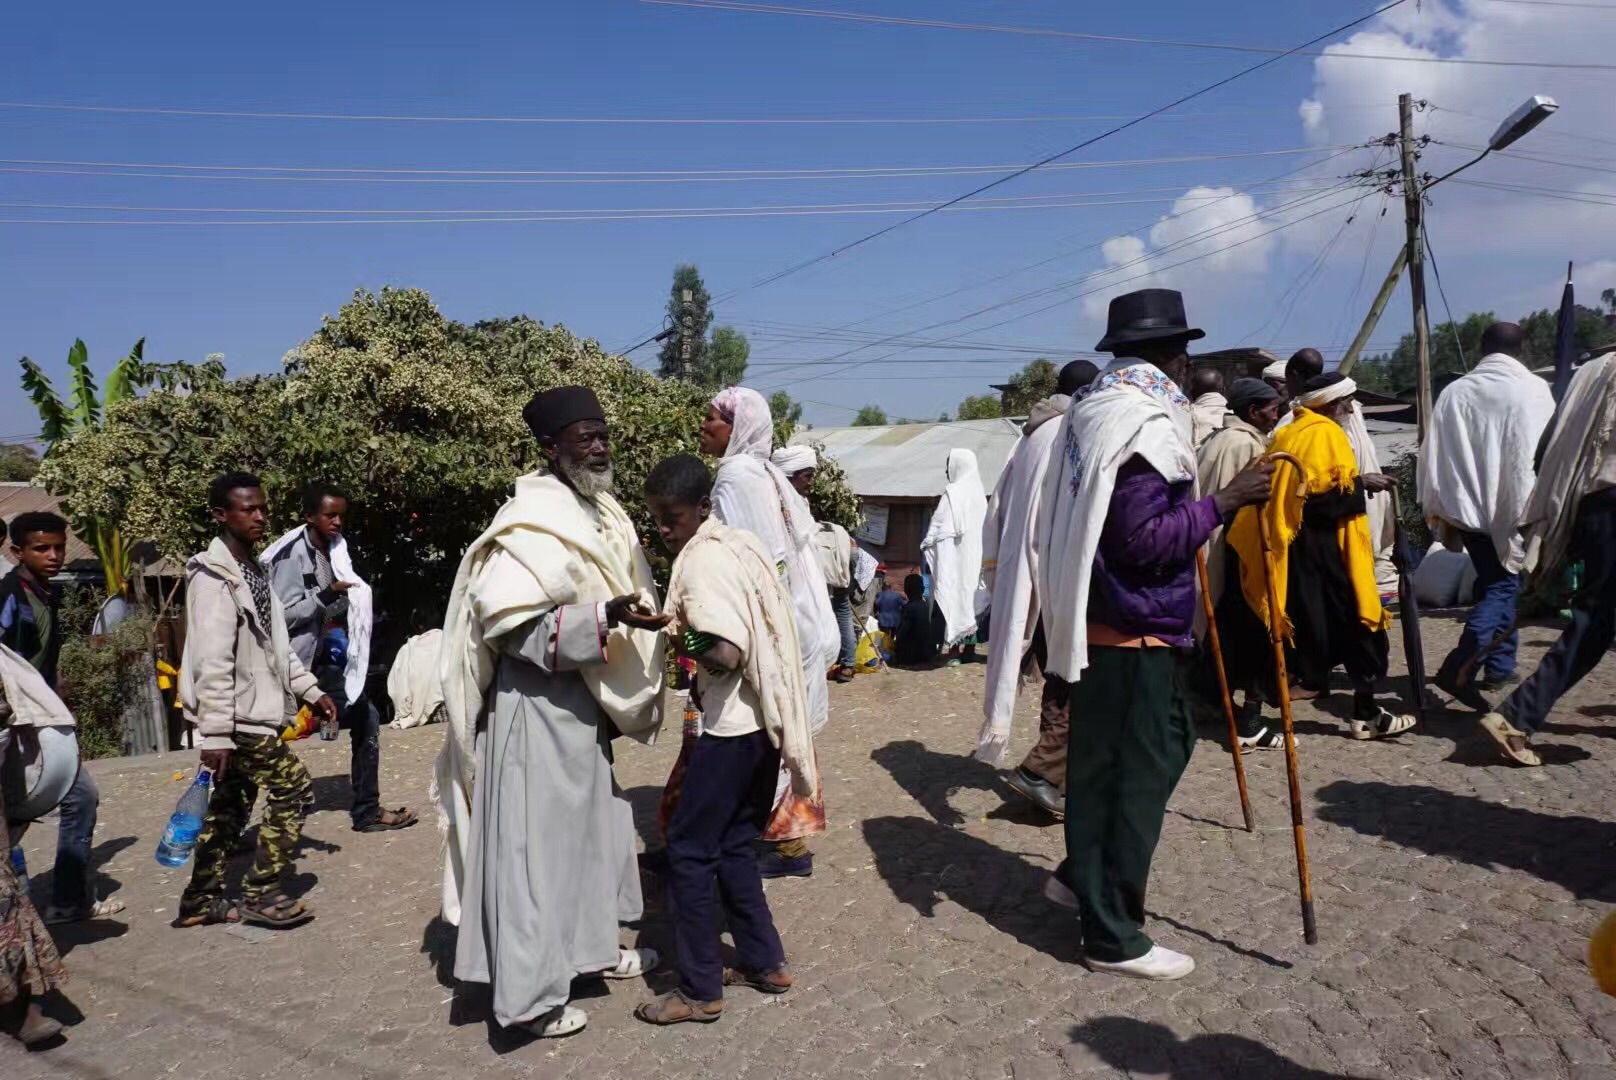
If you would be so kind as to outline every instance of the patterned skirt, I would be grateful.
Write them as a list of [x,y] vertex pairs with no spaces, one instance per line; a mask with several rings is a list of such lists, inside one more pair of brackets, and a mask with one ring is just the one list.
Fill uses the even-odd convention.
[[[25,996],[43,996],[66,981],[67,974],[50,934],[38,912],[23,890],[21,882],[7,858],[0,858],[0,1005],[10,1004]],[[4,828],[0,826],[0,839],[6,835]]]

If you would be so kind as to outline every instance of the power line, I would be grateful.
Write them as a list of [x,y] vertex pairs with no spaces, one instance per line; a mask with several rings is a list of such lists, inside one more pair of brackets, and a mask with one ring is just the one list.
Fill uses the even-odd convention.
[[[384,114],[211,109],[184,107],[86,105],[82,104],[0,101],[0,108],[73,113],[177,117],[350,122],[457,123],[484,124],[692,126],[849,125],[975,125],[1043,123],[1109,122],[1127,119],[1128,114],[1071,115],[1039,114],[996,116],[905,117],[901,116],[869,117],[593,117],[484,115],[480,116]],[[1294,114],[1294,109],[1255,109],[1177,114],[1177,118],[1188,119],[1251,115]],[[1379,110],[1382,104],[1331,106],[1340,109]]]
[[1429,257],[1440,296],[1442,300],[1448,323],[1454,342],[1456,351],[1461,363],[1468,371],[1469,365],[1466,360],[1463,344],[1459,337],[1457,326],[1443,286],[1440,271],[1423,217],[1420,222],[1420,232],[1426,255]]
[[[1108,290],[1141,278],[1156,275],[1220,253],[1240,247],[1346,205],[1358,196],[1354,195],[1351,199],[1341,201],[1309,214],[1285,222],[1274,228],[1210,250],[1166,266],[1153,266],[1139,273],[1117,281],[1108,281],[1093,288],[1062,297],[1051,304],[979,329],[972,333],[981,333],[994,328],[1024,319],[1090,294]],[[771,390],[806,381],[811,381],[868,364],[874,361],[856,361],[831,370],[790,380],[767,388]],[[1150,261],[1159,256],[1157,252],[1107,270],[1088,275],[1080,281],[1114,272],[1128,266]],[[944,323],[964,321],[997,308],[1021,302],[1017,300],[987,307]],[[819,362],[833,362],[837,357],[831,357]],[[900,348],[897,352],[908,351]]]
[[[1311,194],[1186,236],[1154,252],[1122,264],[1087,272],[1078,278],[1022,293],[952,318],[944,319],[905,333],[898,334],[821,359],[814,363],[833,363],[875,345],[890,344],[904,337],[968,321],[988,312],[1018,305],[1047,295],[1061,293],[1085,283],[1144,263],[1167,252],[1183,248],[1272,215],[1297,208],[1301,205],[1328,195],[1328,191],[1320,194]],[[1329,191],[1345,190],[1352,185],[1342,184]],[[883,355],[888,356],[910,350],[906,347]]]
[[[787,15],[871,24],[983,32],[1020,36],[1059,38],[1099,43],[1206,50],[1271,55],[1276,58],[1296,55],[1367,60],[1571,70],[1616,70],[1616,64],[1571,64],[1543,61],[1399,55],[1373,53],[1312,51],[1307,48],[1323,37],[1292,49],[1230,43],[1103,34],[1045,28],[896,17],[865,13],[721,0],[639,0],[644,4],[731,13]],[[1377,11],[1351,24],[1346,29],[1381,13]]]
[[[1011,173],[906,219],[767,277],[749,287],[756,288],[777,282],[821,262],[838,256],[945,209],[958,204],[1040,168],[1050,166],[1078,151],[1147,121],[1152,118],[1276,63],[1279,59],[1352,28],[1403,4],[1406,0],[1393,1],[1279,55],[1270,57],[1181,96],[1169,102]],[[738,290],[727,294],[720,300],[734,297]]]

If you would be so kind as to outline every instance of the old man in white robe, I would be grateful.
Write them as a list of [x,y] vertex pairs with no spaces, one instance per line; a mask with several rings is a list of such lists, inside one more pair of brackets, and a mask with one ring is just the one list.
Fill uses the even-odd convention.
[[544,451],[546,468],[518,479],[516,493],[462,559],[445,621],[441,674],[450,730],[434,776],[448,834],[443,915],[459,927],[455,974],[461,980],[491,984],[495,1018],[504,1026],[523,1024],[542,1037],[572,1034],[586,1023],[584,1012],[568,1004],[572,979],[589,974],[631,979],[656,966],[654,953],[619,946],[619,923],[638,920],[642,907],[631,807],[613,781],[611,739],[619,733],[648,741],[659,726],[665,678],[663,625],[649,567],[629,519],[612,495],[608,429],[596,395],[586,387],[563,387],[536,395],[523,413]]

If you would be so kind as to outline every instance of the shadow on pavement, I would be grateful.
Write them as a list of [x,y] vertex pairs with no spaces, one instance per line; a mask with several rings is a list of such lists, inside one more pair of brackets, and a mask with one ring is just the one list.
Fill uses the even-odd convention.
[[1253,1039],[1231,1034],[1206,1034],[1183,1040],[1163,1025],[1122,1017],[1105,1017],[1074,1026],[1069,1033],[1073,1043],[1088,1047],[1114,1069],[1133,1075],[1165,1076],[1175,1080],[1194,1080],[1214,1076],[1238,1076],[1245,1080],[1353,1080],[1346,1074],[1320,1071],[1297,1064]]
[[1320,819],[1414,849],[1490,868],[1511,867],[1560,885],[1582,898],[1616,901],[1616,863],[1610,856],[1616,844],[1616,823],[1584,817],[1557,816],[1499,804],[1422,785],[1396,785],[1377,782],[1335,781],[1316,792]]
[[948,803],[949,796],[956,790],[973,789],[996,793],[1007,802],[1024,804],[1024,800],[1003,781],[998,769],[965,753],[941,753],[929,750],[923,743],[915,740],[894,741],[871,752],[871,759],[883,768],[939,823],[952,826],[964,824],[965,818]]
[[50,933],[60,955],[66,957],[74,948],[124,936],[130,930],[127,923],[113,919],[98,919],[72,923],[58,924],[50,927]]
[[1227,939],[1218,937],[1208,932],[1184,923],[1174,918],[1147,909],[1147,916],[1207,942],[1224,948],[1240,956],[1255,960],[1276,968],[1289,969],[1295,967],[1292,963],[1272,956],[1266,953],[1243,947]]
[[1050,867],[1037,866],[1011,851],[1007,851],[967,833],[918,817],[882,817],[863,821],[864,838],[875,856],[876,869],[897,899],[927,918],[934,917],[938,902],[946,898],[984,918],[992,927],[1064,962],[1078,962],[1078,937],[1072,916],[1050,905],[1040,894]]

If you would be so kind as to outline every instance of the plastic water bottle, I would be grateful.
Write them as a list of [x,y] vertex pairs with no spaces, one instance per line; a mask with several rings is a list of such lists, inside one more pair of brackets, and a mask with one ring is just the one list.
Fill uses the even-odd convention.
[[29,888],[29,879],[24,850],[19,846],[10,848],[9,857],[12,868],[18,878],[23,895],[27,895]]
[[159,864],[173,868],[183,866],[189,859],[196,843],[208,807],[212,777],[208,770],[200,770],[195,780],[179,801],[158,844],[155,856]]

